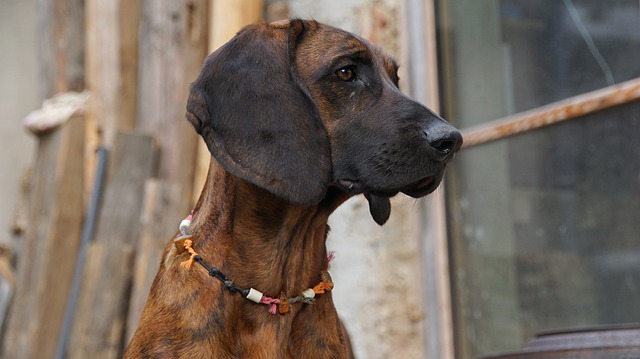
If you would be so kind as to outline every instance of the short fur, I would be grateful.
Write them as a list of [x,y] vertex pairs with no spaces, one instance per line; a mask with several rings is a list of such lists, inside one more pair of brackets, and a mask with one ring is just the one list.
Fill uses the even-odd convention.
[[[186,116],[205,141],[212,155],[210,170],[191,225],[195,250],[211,265],[219,268],[240,287],[253,287],[275,298],[282,292],[291,297],[319,282],[321,271],[327,267],[326,237],[328,216],[352,195],[366,194],[373,218],[381,225],[390,217],[389,197],[402,192],[417,198],[432,192],[440,182],[446,165],[463,143],[460,134],[444,120],[398,91],[397,63],[377,47],[355,35],[313,21],[293,20],[249,26],[207,59],[197,80],[192,84]],[[265,308],[227,290],[198,265],[188,271],[179,265],[189,254],[178,252],[172,241],[167,246],[137,330],[124,356],[131,358],[353,358],[347,335],[335,310],[330,292],[317,297],[316,305],[295,303],[288,314],[271,315]]]

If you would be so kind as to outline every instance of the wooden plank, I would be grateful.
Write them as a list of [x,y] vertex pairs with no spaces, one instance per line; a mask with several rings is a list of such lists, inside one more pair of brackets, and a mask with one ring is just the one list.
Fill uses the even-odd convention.
[[144,64],[140,69],[140,77],[138,97],[139,101],[137,129],[154,135],[161,149],[162,156],[159,168],[159,177],[177,183],[183,184],[184,201],[190,202],[193,190],[193,180],[195,160],[197,148],[197,136],[191,125],[185,119],[185,111],[190,83],[197,77],[207,52],[207,26],[208,2],[204,0],[146,0],[143,4],[143,20],[141,24],[140,53],[140,62]]
[[83,187],[83,172],[84,120],[83,116],[75,115],[65,125],[41,137],[39,142],[28,204],[29,212],[24,242],[17,255],[18,259],[17,279],[20,284],[17,288],[4,342],[2,357],[13,358],[54,357],[58,331],[62,321],[72,277],[81,231],[83,211],[83,201],[81,188]]
[[[52,357],[56,336],[64,309],[60,306],[66,299],[66,292],[70,284],[69,270],[73,265],[79,239],[83,205],[82,198],[78,199],[77,194],[82,194],[82,158],[75,156],[84,150],[77,148],[78,144],[82,144],[84,136],[76,130],[84,127],[84,119],[74,118],[67,125],[40,138],[28,207],[28,224],[23,242],[19,244],[16,278],[19,282],[6,327],[1,356],[9,358]],[[42,101],[60,92],[84,90],[84,0],[36,0],[38,69],[38,96]],[[58,267],[59,254],[66,251],[64,261]],[[52,282],[47,278],[55,273],[59,276]]]
[[130,341],[137,327],[153,281],[158,271],[163,251],[167,243],[177,232],[180,221],[191,211],[187,206],[180,207],[174,204],[181,202],[183,193],[181,186],[157,179],[150,179],[145,186],[145,199],[141,218],[142,225],[140,239],[136,252],[136,261],[134,267],[132,289],[129,305],[129,313],[127,319],[127,329],[126,342]]
[[290,11],[288,1],[282,0],[276,0],[278,1],[269,2],[266,7],[265,18],[266,21],[271,22],[290,18]]
[[42,100],[52,97],[55,93],[71,91],[82,91],[84,87],[84,0],[36,0],[35,8],[37,9],[38,43],[39,91],[39,95]]
[[86,181],[85,196],[87,200],[91,192],[95,165],[95,150],[101,145],[112,147],[116,131],[129,130],[135,128],[136,110],[138,55],[138,28],[140,23],[142,0],[86,0],[86,84],[92,95],[89,100],[86,133],[86,144],[85,161],[87,165],[85,175]]
[[141,14],[142,0],[86,0],[86,35],[87,39],[86,58],[86,77],[87,87],[91,92],[90,107],[91,121],[95,121],[96,125],[100,130],[103,144],[110,147],[113,143],[116,132],[120,130],[130,130],[135,127],[137,82],[138,30]]
[[[0,323],[4,323],[6,317],[15,291],[15,276],[11,265],[10,258],[5,252],[0,255]],[[0,336],[2,335],[2,331],[0,331]]]
[[259,21],[263,17],[264,0],[213,0],[211,8],[211,22],[209,47],[210,51],[214,51],[229,40],[243,27],[249,24]]
[[[0,298],[0,323],[2,323],[2,330],[0,330],[0,343],[2,343],[9,319],[9,310],[12,309],[12,303],[16,303],[14,307],[18,304],[12,300],[15,294],[16,269],[13,263],[16,256],[16,251],[20,251],[20,245],[26,243],[25,233],[29,227],[29,210],[28,205],[32,182],[34,168],[30,166],[23,171],[20,181],[20,189],[11,226],[12,240],[13,240],[11,248],[7,248],[0,244],[0,261],[6,261],[8,268],[0,270],[0,280],[5,283],[1,285],[7,289],[5,284],[8,284],[7,303],[1,303],[4,299],[5,294],[1,294],[4,298]],[[0,357],[2,354],[2,350],[0,350]]]
[[68,358],[119,358],[122,354],[124,342],[124,333],[134,252],[138,243],[140,215],[142,208],[145,181],[154,174],[157,157],[157,148],[151,136],[129,133],[121,133],[116,136],[115,147],[110,162],[103,202],[98,221],[95,238],[88,248],[86,265],[71,336],[68,346]]
[[135,260],[135,276],[133,282],[128,323],[127,342],[136,327],[152,281],[156,274],[164,245],[176,231],[179,221],[187,215],[192,205],[193,179],[197,147],[197,135],[190,124],[185,120],[185,111],[190,83],[197,77],[207,52],[208,0],[148,0],[143,2],[143,21],[141,25],[140,61],[146,65],[140,69],[139,106],[137,129],[154,135],[161,149],[159,172],[160,182],[152,181],[147,185],[141,237]]
[[[214,51],[228,41],[243,27],[249,24],[259,21],[263,17],[264,0],[212,0],[210,17],[209,38],[209,53]],[[197,201],[206,179],[210,163],[211,155],[203,140],[199,137],[194,174],[193,196],[192,200],[193,204]]]
[[541,128],[561,122],[578,118],[593,113],[640,99],[640,78],[639,78],[577,96],[541,107],[476,126],[462,130],[464,141],[463,148],[468,148],[518,134],[523,132]]

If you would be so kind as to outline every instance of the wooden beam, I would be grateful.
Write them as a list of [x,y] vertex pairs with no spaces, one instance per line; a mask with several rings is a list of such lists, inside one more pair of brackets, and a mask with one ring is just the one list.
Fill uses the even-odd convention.
[[[170,239],[170,236],[177,232],[180,221],[189,214],[189,209],[182,199],[183,190],[180,185],[156,179],[149,179],[145,186],[145,198],[142,213],[142,227],[139,242],[136,251],[136,259],[134,267],[132,289],[129,305],[129,313],[127,319],[126,342],[129,342],[136,330],[153,281],[158,271],[163,251]],[[183,207],[176,206],[183,201]]]
[[197,134],[185,118],[185,110],[190,84],[198,75],[207,52],[208,0],[143,0],[143,20],[141,25],[140,54],[140,79],[138,97],[139,101],[137,129],[153,135],[161,150],[159,169],[159,177],[174,183],[182,184],[184,192],[183,201],[190,202],[193,190],[193,179],[197,148]]
[[83,91],[84,85],[84,0],[36,0],[38,44],[39,90],[40,99],[43,100],[51,97],[57,93],[72,91]]
[[258,21],[263,17],[264,5],[264,0],[212,0],[211,13],[211,18],[209,50],[214,51],[233,37],[242,27]]
[[85,159],[86,166],[85,179],[85,199],[88,199],[92,190],[96,150],[99,146],[112,147],[115,135],[118,131],[135,129],[138,61],[138,37],[142,6],[142,0],[86,0],[86,83],[91,95],[89,99],[87,115]]
[[137,245],[145,182],[154,174],[157,155],[157,150],[152,137],[145,135],[120,133],[116,136],[115,147],[110,162],[105,189],[103,203],[98,219],[95,238],[88,248],[86,264],[71,337],[67,349],[68,358],[120,358],[123,352],[125,327],[134,254]]
[[151,180],[146,184],[140,236],[136,251],[132,289],[129,300],[129,314],[124,328],[126,343],[130,340],[137,326],[153,280],[157,272],[163,248],[177,230],[177,224],[188,214],[192,204],[194,171],[198,141],[198,135],[184,117],[190,83],[197,77],[207,53],[209,2],[205,0],[144,0],[140,44],[140,62],[144,64],[140,71],[139,104],[137,129],[153,135],[161,150],[158,179]]
[[[16,285],[15,276],[11,262],[11,250],[3,246],[0,250],[0,323],[5,323],[5,319],[7,318],[7,314],[11,304]],[[2,337],[2,332],[0,329],[0,337]]]
[[462,131],[464,142],[463,148],[469,148],[532,130],[541,128],[565,121],[579,118],[583,116],[640,99],[640,78],[629,81],[577,96],[541,107],[476,126],[467,128]]
[[[8,320],[0,357],[16,358],[53,357],[58,333],[64,311],[63,307],[70,284],[80,234],[83,211],[82,186],[84,130],[85,120],[83,116],[75,116],[64,126],[40,137],[27,202],[28,220],[23,241],[18,245],[16,278],[18,283]],[[84,0],[35,0],[37,25],[38,97],[41,102],[61,92],[84,90]]]
[[[142,6],[142,0],[86,0],[86,76],[87,88],[91,91],[89,120],[92,124],[90,130],[94,131],[98,128],[103,137],[96,142],[101,142],[108,147],[113,146],[114,136],[118,131],[135,129],[137,81],[138,30]],[[93,144],[96,148],[98,143]]]
[[11,358],[52,358],[55,353],[58,335],[62,322],[72,278],[81,232],[83,213],[83,200],[82,196],[83,176],[78,174],[83,173],[84,117],[80,115],[74,115],[66,124],[41,137],[38,146],[36,161],[31,182],[31,190],[28,202],[28,221],[24,241],[18,253],[17,287],[4,341],[2,357]]
[[[263,17],[264,4],[264,0],[211,0],[210,15],[209,40],[209,52],[213,52],[229,40],[243,27],[249,24],[259,21]],[[199,137],[197,152],[196,166],[194,174],[194,178],[192,202],[196,202],[206,179],[210,163],[211,156],[204,142]]]

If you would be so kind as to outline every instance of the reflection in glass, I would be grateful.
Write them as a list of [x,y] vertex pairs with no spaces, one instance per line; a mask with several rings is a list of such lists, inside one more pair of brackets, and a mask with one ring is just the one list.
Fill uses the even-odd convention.
[[[447,175],[448,212],[456,350],[456,358],[465,359],[522,348],[535,332],[557,328],[617,323],[640,322],[640,103],[632,103],[558,125],[463,151],[452,164]],[[640,77],[640,11],[638,1],[566,0],[486,0],[480,1],[440,0],[438,5],[441,54],[444,116],[461,128],[485,122],[628,80]]]

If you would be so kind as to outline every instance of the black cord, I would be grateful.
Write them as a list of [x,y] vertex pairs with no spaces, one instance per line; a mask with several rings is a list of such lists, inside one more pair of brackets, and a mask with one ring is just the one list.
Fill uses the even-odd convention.
[[237,286],[219,270],[217,268],[207,265],[199,255],[196,255],[193,259],[199,263],[199,264],[205,268],[210,276],[215,278],[221,281],[224,285],[230,292],[235,293],[235,292],[239,293],[245,297],[247,297],[250,291],[249,289],[245,289]]

